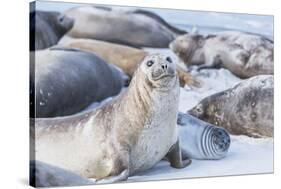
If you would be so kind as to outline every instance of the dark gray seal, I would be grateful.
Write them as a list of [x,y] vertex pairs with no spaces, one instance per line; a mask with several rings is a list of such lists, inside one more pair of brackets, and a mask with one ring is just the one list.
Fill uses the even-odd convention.
[[170,42],[180,35],[181,35],[187,32],[176,28],[172,26],[159,16],[151,12],[144,10],[127,9],[125,10],[115,9],[108,7],[102,7],[87,6],[83,7],[78,7],[67,10],[65,14],[75,20],[74,26],[67,35],[77,38],[88,38],[117,43],[138,47],[148,47],[167,48]]
[[69,186],[74,186],[89,185],[94,184],[94,182],[86,178],[84,178],[78,175],[66,170],[62,169],[58,167],[54,166],[38,161],[34,160],[30,161],[30,185],[34,187],[48,187]]
[[195,107],[188,111],[188,113],[202,120],[224,128],[232,134],[237,135],[246,135],[252,137],[273,137],[274,116],[273,103],[274,90],[273,77],[272,75],[259,75],[261,76],[256,76],[241,82],[233,88],[224,91],[210,96],[204,99],[197,105]]
[[79,50],[60,48],[53,48],[34,52],[31,52],[31,60],[36,62],[31,64],[31,75],[30,81],[31,85],[31,97],[35,95],[35,104],[30,105],[36,107],[35,117],[52,117],[69,115],[79,112],[94,102],[99,102],[108,97],[116,95],[119,93],[124,85],[123,74],[117,69],[92,53],[84,52]]
[[65,34],[72,28],[74,21],[70,18],[58,12],[40,11],[32,11],[30,14],[30,50],[44,49],[54,45],[59,41],[61,37]]
[[266,75],[274,73],[273,55],[274,46],[272,41],[262,36],[247,33],[232,31],[222,32],[213,35],[209,35],[205,37],[199,34],[187,34],[180,36],[170,44],[170,47],[187,66],[196,65],[200,65],[198,69],[214,68],[218,68],[222,67],[227,69],[240,78],[249,78],[258,75]]
[[231,140],[229,135],[225,129],[218,127],[206,122],[200,120],[190,115],[182,113],[179,113],[177,122],[178,126],[179,139],[182,147],[182,152],[184,157],[188,157],[193,159],[214,160],[221,159],[226,156],[230,146]]
[[94,110],[70,116],[55,118],[35,119],[35,137],[36,159],[71,171],[84,177],[93,178],[98,179],[97,183],[110,183],[125,180],[131,175],[151,168],[166,156],[173,168],[182,168],[187,166],[191,163],[191,159],[182,159],[181,149],[180,149],[177,130],[177,117],[180,87],[176,70],[176,66],[169,57],[157,54],[147,56],[137,69],[127,90],[115,99]]

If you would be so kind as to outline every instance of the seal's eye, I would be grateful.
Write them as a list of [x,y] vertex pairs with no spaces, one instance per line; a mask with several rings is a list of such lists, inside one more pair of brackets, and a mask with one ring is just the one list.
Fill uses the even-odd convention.
[[170,63],[172,63],[172,61],[171,57],[167,57],[166,60],[167,61]]
[[147,63],[148,68],[149,67],[153,65],[154,63],[154,61],[153,60],[149,60]]
[[63,22],[64,18],[64,16],[60,16],[59,18],[59,22]]

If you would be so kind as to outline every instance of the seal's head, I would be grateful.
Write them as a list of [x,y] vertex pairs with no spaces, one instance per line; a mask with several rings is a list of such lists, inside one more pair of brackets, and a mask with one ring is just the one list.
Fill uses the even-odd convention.
[[178,36],[176,39],[169,44],[170,49],[182,59],[185,63],[189,63],[195,51],[203,45],[204,38],[202,35],[196,34],[186,34],[184,35]]
[[145,76],[146,83],[150,85],[154,88],[164,88],[168,89],[172,87],[176,84],[177,84],[178,80],[176,69],[176,65],[174,61],[173,61],[171,57],[159,54],[154,54],[146,56],[140,65],[139,69]]
[[73,27],[74,23],[74,19],[71,18],[65,15],[58,12],[52,11],[35,11],[30,14],[32,19],[34,19],[35,16],[37,21],[38,20],[40,19],[43,20],[48,27],[52,27],[51,28],[59,37],[61,37],[66,33]]
[[205,108],[206,108],[203,103],[200,103],[198,104],[190,110],[187,112],[189,114],[198,118],[203,118],[205,115],[205,111],[206,113]]
[[61,30],[62,33],[66,33],[68,31],[73,27],[74,23],[74,19],[71,18],[63,14],[58,14],[57,17],[56,23],[59,30]]
[[[187,113],[200,119],[209,122],[213,123],[216,125],[218,125],[219,120],[220,122],[220,117],[222,113],[220,106],[222,98],[216,98],[216,96],[220,96],[224,93],[219,93],[212,95],[212,100],[211,102],[209,97],[207,97],[204,99],[198,104],[187,112]],[[215,114],[217,116],[212,116]],[[216,100],[217,99],[219,100]]]

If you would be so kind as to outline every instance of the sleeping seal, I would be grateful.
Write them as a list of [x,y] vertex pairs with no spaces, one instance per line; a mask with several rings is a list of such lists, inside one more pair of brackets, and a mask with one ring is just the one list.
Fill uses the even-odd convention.
[[35,117],[52,117],[70,115],[78,112],[82,110],[92,103],[101,101],[108,97],[116,95],[120,92],[124,84],[122,73],[111,65],[106,63],[102,59],[91,53],[81,51],[72,49],[60,48],[51,48],[30,53],[31,59],[30,83],[31,89],[30,93],[31,97],[35,95],[35,104],[31,104],[31,110],[35,105],[36,107]]
[[187,33],[170,25],[167,22],[157,15],[151,12],[143,10],[127,9],[115,9],[108,7],[102,7],[86,6],[84,7],[76,7],[65,11],[65,14],[75,20],[74,26],[68,33],[69,36],[77,38],[88,38],[117,43],[138,47],[148,47],[167,48],[170,42],[175,39],[176,36]]
[[110,183],[125,180],[131,175],[137,172],[149,169],[162,159],[166,155],[172,167],[179,168],[187,167],[192,161],[188,159],[183,160],[181,154],[176,125],[180,90],[174,63],[167,57],[163,55],[155,54],[146,57],[137,69],[127,90],[115,99],[94,110],[71,116],[57,118],[35,119],[35,138],[36,158],[40,160],[73,172],[83,177],[94,178],[98,180],[97,183]]
[[72,28],[74,21],[70,18],[58,12],[38,11],[32,11],[30,14],[30,50],[34,50],[43,49],[47,48],[56,44],[64,34],[65,34]]
[[[135,48],[117,44],[96,40],[88,39],[64,38],[60,41],[58,46],[69,48],[75,48],[94,53],[103,59],[107,62],[115,65],[120,68],[131,78],[133,75],[139,64],[149,53],[143,50]],[[185,70],[177,64],[177,70],[181,87],[188,85],[199,87],[200,83]]]
[[210,96],[204,99],[197,105],[195,107],[188,111],[188,113],[202,120],[215,125],[223,127],[232,134],[237,135],[246,135],[252,137],[273,137],[273,126],[274,122],[273,103],[274,87],[272,75],[259,75],[261,76],[256,76],[241,82],[233,88],[224,91]]
[[187,66],[194,65],[201,65],[198,69],[207,68],[222,67],[227,69],[240,78],[247,78],[258,75],[264,75],[273,74],[274,70],[273,61],[273,42],[261,36],[245,33],[233,31],[226,32],[221,32],[215,35],[210,35],[206,37],[198,34],[187,34],[180,36],[170,44],[170,47]]
[[224,158],[227,154],[228,150],[230,146],[230,137],[226,130],[222,128],[218,127],[206,122],[200,120],[190,115],[179,112],[177,121],[178,127],[179,139],[181,143],[183,156],[188,157],[194,159],[201,159],[205,160],[220,159]]

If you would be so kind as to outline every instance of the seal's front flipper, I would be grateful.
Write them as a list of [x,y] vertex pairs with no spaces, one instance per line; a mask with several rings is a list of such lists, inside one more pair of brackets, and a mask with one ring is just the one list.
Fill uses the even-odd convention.
[[213,58],[209,58],[209,61],[208,59],[204,65],[202,65],[198,66],[197,71],[199,71],[203,69],[217,69],[221,68],[223,63],[220,56],[218,55]]
[[129,175],[129,169],[126,169],[122,171],[119,175],[113,176],[108,177],[103,179],[98,180],[94,183],[99,184],[108,184],[118,182],[127,180]]
[[177,140],[177,141],[170,149],[170,150],[166,156],[166,157],[170,163],[172,167],[177,168],[183,168],[191,164],[192,161],[186,156],[184,157],[187,159],[183,159],[182,156],[182,154],[179,142],[179,140]]

